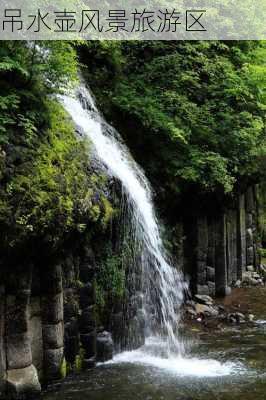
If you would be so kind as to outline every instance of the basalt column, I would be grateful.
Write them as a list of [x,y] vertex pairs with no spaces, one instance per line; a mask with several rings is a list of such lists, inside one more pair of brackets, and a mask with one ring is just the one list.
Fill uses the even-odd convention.
[[62,269],[60,264],[56,265],[51,265],[43,266],[41,273],[42,308],[42,321],[43,343],[44,354],[43,367],[45,381],[49,381],[61,378],[62,376],[62,367],[64,362],[63,325],[63,298],[62,275]]
[[9,272],[6,290],[6,296],[5,313],[6,319],[5,323],[6,355],[7,373],[6,371],[7,389],[7,398],[13,399],[22,398],[28,396],[36,396],[40,391],[40,386],[36,368],[32,363],[31,341],[30,338],[28,318],[31,292],[32,270],[31,266],[25,265],[20,267],[12,268],[12,272]]

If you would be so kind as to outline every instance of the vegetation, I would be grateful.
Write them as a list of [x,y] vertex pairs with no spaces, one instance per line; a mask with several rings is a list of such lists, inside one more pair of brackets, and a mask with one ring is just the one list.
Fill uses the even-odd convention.
[[2,42],[0,49],[0,165],[0,214],[1,250],[5,252],[18,247],[24,247],[34,239],[57,249],[69,235],[90,230],[97,224],[104,229],[112,215],[112,207],[104,194],[105,178],[89,168],[89,144],[76,138],[74,126],[60,105],[52,95],[59,93],[63,88],[74,84],[77,79],[77,64],[76,52],[72,45],[66,42],[45,42],[30,44],[26,42]]
[[192,191],[198,193],[215,193],[228,194],[247,182],[259,180],[262,172],[261,161],[265,159],[265,44],[258,42],[219,42],[215,41],[193,42],[125,42],[116,43],[104,42],[91,42],[80,50],[82,62],[87,65],[87,78],[108,118],[116,124],[138,160],[143,166],[160,196],[161,204],[175,203],[180,194]]

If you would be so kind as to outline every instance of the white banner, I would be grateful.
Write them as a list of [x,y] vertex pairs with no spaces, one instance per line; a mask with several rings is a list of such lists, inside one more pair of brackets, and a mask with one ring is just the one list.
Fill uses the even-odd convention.
[[266,0],[177,0],[137,1],[109,0],[103,1],[85,0],[0,0],[0,40],[143,40],[261,40],[266,39]]

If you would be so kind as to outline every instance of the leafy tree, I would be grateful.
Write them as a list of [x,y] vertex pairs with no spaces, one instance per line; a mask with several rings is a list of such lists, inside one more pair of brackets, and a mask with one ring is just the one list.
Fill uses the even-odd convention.
[[87,79],[107,116],[120,130],[138,160],[142,164],[160,195],[161,199],[168,200],[166,204],[176,202],[179,194],[193,191],[197,193],[231,193],[238,187],[250,181],[257,181],[262,173],[259,161],[265,158],[265,45],[260,42],[219,42],[215,41],[191,42],[148,42],[95,43],[89,43],[80,50],[82,63],[87,65]]

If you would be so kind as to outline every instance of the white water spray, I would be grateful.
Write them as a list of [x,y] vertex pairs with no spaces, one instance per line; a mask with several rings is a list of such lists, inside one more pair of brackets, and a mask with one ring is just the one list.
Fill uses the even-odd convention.
[[[84,86],[80,86],[73,96],[60,96],[65,108],[71,116],[76,125],[89,139],[93,143],[98,158],[107,168],[110,175],[118,179],[121,183],[131,210],[131,223],[135,231],[134,235],[140,244],[141,250],[141,260],[145,286],[144,297],[149,299],[152,304],[155,319],[160,322],[156,333],[152,328],[149,333],[163,335],[168,348],[180,355],[183,351],[183,347],[177,336],[179,309],[183,299],[183,292],[185,288],[181,274],[172,266],[168,263],[153,205],[151,188],[144,174],[132,157],[116,131],[105,121],[98,111],[90,93]],[[147,326],[152,318],[145,309]],[[149,294],[153,290],[153,297]]]
[[[223,364],[215,360],[207,359],[184,358],[184,346],[178,336],[179,309],[183,299],[183,292],[187,289],[179,272],[169,264],[162,241],[158,222],[155,215],[150,186],[143,172],[133,159],[117,132],[104,120],[98,111],[90,94],[85,87],[81,86],[72,96],[60,96],[60,99],[76,125],[90,140],[94,145],[97,158],[106,166],[110,175],[118,179],[121,183],[126,196],[126,200],[131,211],[131,225],[134,229],[132,240],[136,240],[140,246],[144,282],[147,286],[143,292],[144,298],[148,298],[146,306],[148,311],[151,301],[156,311],[156,316],[160,322],[155,331],[151,328],[150,332],[154,337],[146,337],[145,345],[136,351],[129,351],[116,355],[110,363],[131,363],[144,365],[157,368],[179,375],[191,375],[201,377],[210,377],[228,375],[241,371],[242,365],[237,365],[230,363]],[[147,310],[146,315],[146,322],[149,327],[151,316]],[[155,298],[149,293],[155,291]]]

